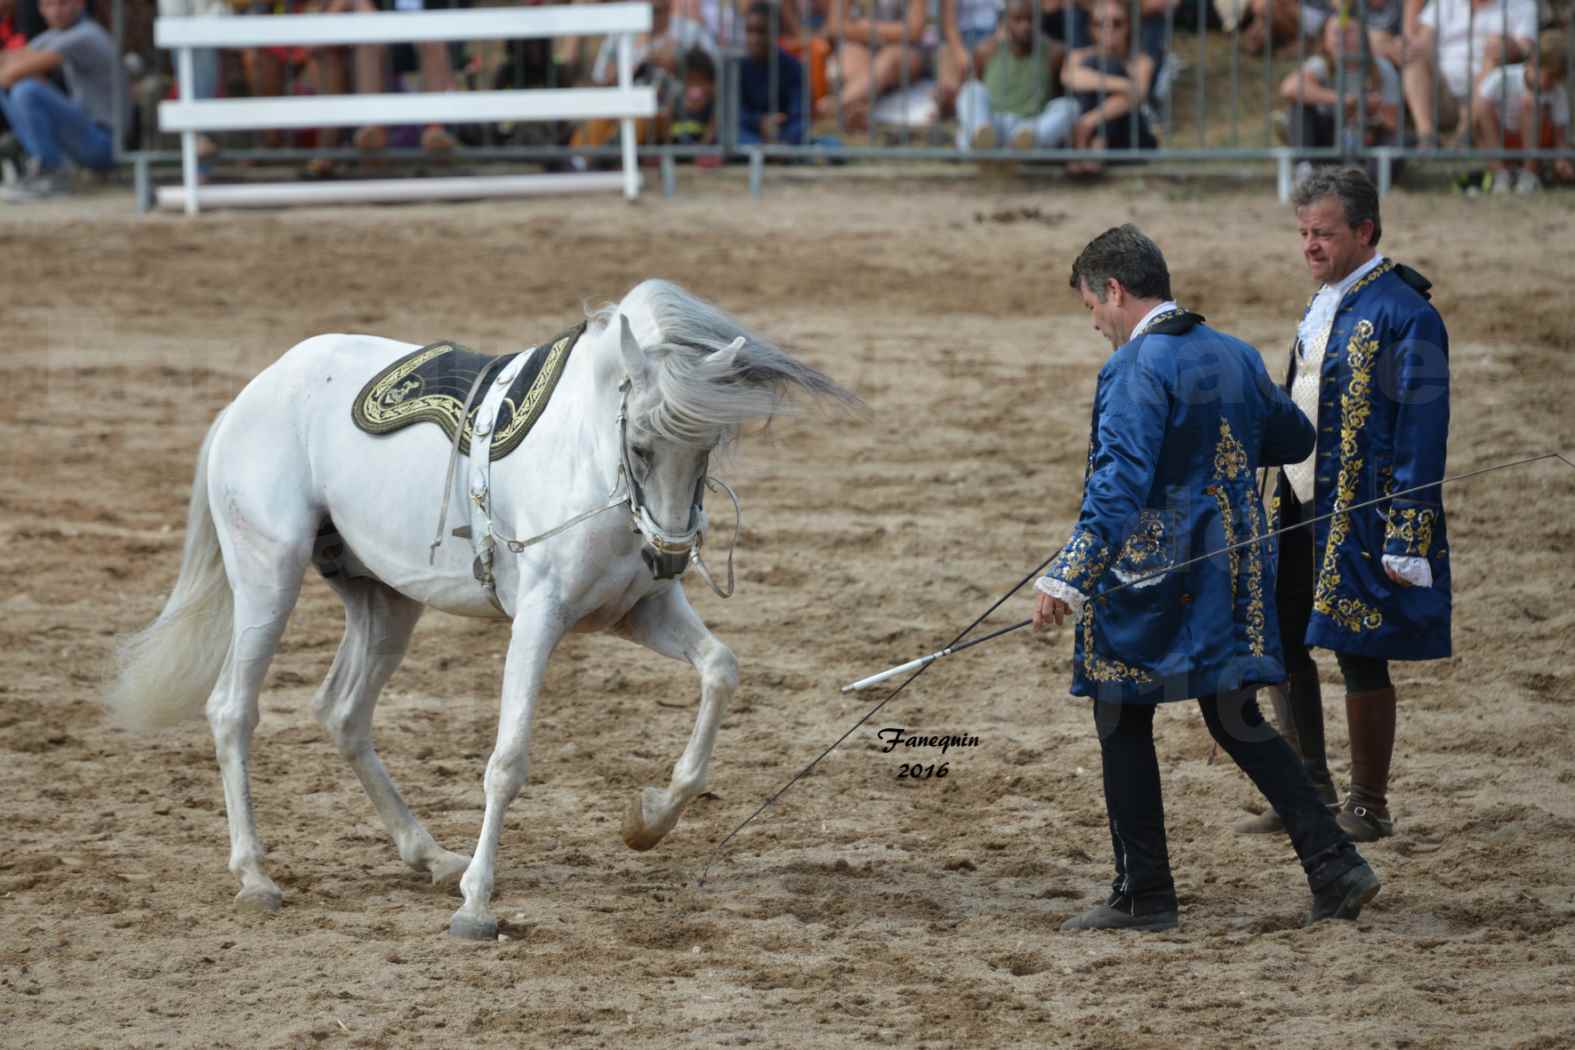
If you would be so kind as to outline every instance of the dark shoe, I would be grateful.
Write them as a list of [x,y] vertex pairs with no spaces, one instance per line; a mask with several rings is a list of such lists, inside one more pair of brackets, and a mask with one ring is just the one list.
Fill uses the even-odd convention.
[[1365,843],[1392,836],[1394,832],[1394,822],[1387,809],[1362,803],[1353,798],[1347,800],[1336,816],[1337,823],[1353,841]]
[[1313,894],[1313,905],[1305,926],[1329,919],[1352,920],[1357,919],[1363,907],[1376,896],[1382,885],[1370,867],[1365,862],[1361,862]]
[[1081,914],[1067,920],[1061,927],[1062,932],[1103,929],[1116,930],[1132,930],[1152,932],[1174,929],[1178,924],[1178,909],[1173,905],[1134,914],[1131,898],[1114,896],[1107,902],[1098,904]]

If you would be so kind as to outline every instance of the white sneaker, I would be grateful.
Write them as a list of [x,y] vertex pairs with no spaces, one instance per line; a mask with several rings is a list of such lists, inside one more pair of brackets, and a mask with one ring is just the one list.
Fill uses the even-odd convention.
[[1542,186],[1541,180],[1534,172],[1527,170],[1518,171],[1515,189],[1520,194],[1528,194],[1535,193],[1541,190]]
[[1294,168],[1293,179],[1294,184],[1299,186],[1314,175],[1314,169],[1312,163],[1304,160],[1297,163]]
[[1515,173],[1508,171],[1496,171],[1489,174],[1490,192],[1496,195],[1508,194],[1514,190]]
[[12,184],[6,186],[0,193],[0,197],[9,203],[18,204],[36,201],[66,194],[70,192],[72,185],[71,175],[67,172],[55,171],[53,172],[36,172],[24,176]]
[[987,150],[994,149],[998,143],[996,132],[992,123],[986,123],[975,129],[969,140],[970,149],[981,150]]

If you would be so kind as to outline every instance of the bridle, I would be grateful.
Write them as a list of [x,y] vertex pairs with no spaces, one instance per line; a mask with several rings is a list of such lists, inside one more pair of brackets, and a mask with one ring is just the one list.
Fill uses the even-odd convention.
[[[702,576],[720,597],[730,597],[734,590],[733,552],[741,519],[741,509],[736,495],[727,484],[708,474],[709,451],[703,456],[684,532],[673,532],[663,527],[650,512],[644,489],[633,467],[629,448],[627,403],[633,380],[626,378],[620,386],[620,406],[617,418],[620,457],[619,478],[614,487],[615,499],[620,485],[627,484],[627,495],[618,502],[628,507],[637,530],[646,541],[640,555],[657,580],[681,577],[692,557]],[[703,506],[706,488],[724,491],[732,501],[735,511],[734,543],[729,549],[726,590],[716,583],[700,554],[709,521]]]
[[[477,556],[472,571],[495,607],[506,613],[497,595],[493,563],[494,548],[499,542],[516,555],[589,519],[619,507],[627,507],[637,532],[646,540],[640,555],[657,581],[681,577],[692,559],[703,580],[722,598],[732,597],[736,586],[733,557],[741,526],[741,507],[735,492],[724,482],[708,474],[709,450],[703,459],[684,532],[673,532],[663,528],[650,512],[644,490],[632,466],[628,441],[628,399],[634,383],[628,376],[620,385],[620,404],[617,417],[619,460],[612,493],[605,503],[524,540],[499,533],[490,513],[492,487],[489,437],[502,402],[500,394],[490,394],[480,405],[472,428],[478,437],[472,441],[473,474],[470,497],[480,511],[480,528],[468,525],[453,529],[452,536],[470,539]],[[728,554],[725,588],[718,584],[700,554],[709,522],[703,506],[705,490],[725,492],[734,506],[735,526]],[[465,399],[451,452],[436,537],[429,551],[429,563],[443,540],[463,427],[481,384],[479,374]],[[512,378],[512,367],[499,377],[500,392]]]

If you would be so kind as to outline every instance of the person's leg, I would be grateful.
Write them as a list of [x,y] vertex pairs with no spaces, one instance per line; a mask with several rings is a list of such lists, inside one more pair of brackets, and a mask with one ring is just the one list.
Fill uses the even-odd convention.
[[884,95],[916,82],[923,70],[923,54],[916,41],[905,44],[889,44],[880,49],[873,60],[871,79],[873,90],[866,101],[871,102]]
[[1379,883],[1340,824],[1317,796],[1310,779],[1285,741],[1265,722],[1255,700],[1255,690],[1238,690],[1198,700],[1209,733],[1282,816],[1293,846],[1302,864],[1315,900],[1310,922],[1325,918],[1355,919],[1362,906],[1378,891]]
[[1078,106],[1075,100],[1064,96],[1050,101],[1034,122],[1034,142],[1040,148],[1056,148],[1068,143],[1079,114]]
[[[1402,76],[1403,92],[1413,118],[1413,126],[1419,141],[1425,145],[1437,142],[1439,127],[1434,105],[1435,85],[1438,77],[1431,46],[1425,45],[1408,50]],[[1440,86],[1440,99],[1449,97],[1448,89]]]
[[1094,702],[1095,725],[1100,739],[1103,781],[1116,871],[1111,897],[1104,906],[1132,917],[1157,916],[1173,925],[1177,904],[1168,856],[1160,776],[1153,738],[1154,705]]
[[956,106],[958,123],[957,148],[964,151],[971,148],[992,148],[995,144],[989,93],[985,85],[976,79],[963,84],[957,95]]
[[[1322,700],[1318,670],[1305,640],[1311,615],[1315,584],[1315,542],[1310,528],[1296,528],[1279,536],[1275,602],[1287,683],[1270,691],[1280,734],[1298,756],[1321,802],[1330,808],[1340,802],[1327,763]],[[1280,815],[1273,810],[1237,825],[1241,833],[1278,833],[1285,829]],[[1302,521],[1303,509],[1287,485],[1281,485],[1280,527],[1290,527]]]
[[835,97],[828,94],[817,106],[817,116],[833,116],[840,104],[843,125],[855,124],[860,111],[869,94],[872,56],[868,48],[860,43],[850,40],[842,43],[838,51],[841,86]]
[[1393,834],[1393,821],[1388,808],[1387,791],[1396,731],[1397,712],[1396,693],[1390,679],[1386,660],[1341,653],[1337,654],[1346,689],[1346,710],[1351,746],[1351,781],[1350,792],[1339,814],[1339,824],[1356,841],[1373,841]]
[[113,146],[111,134],[91,120],[86,113],[48,81],[37,78],[28,78],[15,84],[6,95],[6,111],[19,139],[34,158],[41,172],[56,172],[67,158],[84,168],[103,169],[113,165]]
[[[1499,99],[1488,99],[1477,95],[1471,99],[1471,119],[1477,147],[1494,151],[1504,147],[1504,127],[1500,117]],[[1490,162],[1490,168],[1497,172],[1505,172],[1519,167],[1519,161],[1507,161],[1502,158],[1493,158]]]

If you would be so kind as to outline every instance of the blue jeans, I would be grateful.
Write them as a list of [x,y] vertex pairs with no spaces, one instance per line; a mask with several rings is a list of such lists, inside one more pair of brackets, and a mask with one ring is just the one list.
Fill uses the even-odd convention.
[[35,78],[18,81],[8,90],[0,90],[0,107],[24,148],[37,160],[42,171],[53,171],[61,166],[63,154],[82,167],[103,169],[113,165],[114,155],[111,131],[91,120],[81,108],[48,82]]

